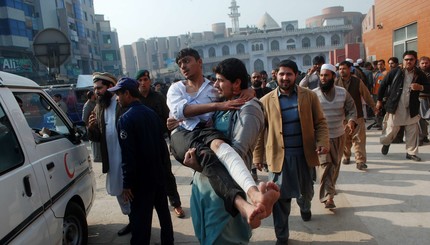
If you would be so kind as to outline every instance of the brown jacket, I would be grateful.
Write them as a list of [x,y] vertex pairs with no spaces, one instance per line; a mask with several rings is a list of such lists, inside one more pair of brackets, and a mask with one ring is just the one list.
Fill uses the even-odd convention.
[[[281,173],[284,160],[284,145],[282,127],[282,120],[278,92],[279,94],[279,88],[269,93],[260,100],[264,106],[265,114],[265,129],[260,134],[253,155],[253,163],[262,163],[265,155],[270,172]],[[318,98],[316,94],[308,89],[296,86],[296,90],[298,94],[298,108],[301,125],[304,153],[308,166],[312,167],[320,165],[316,151],[317,146],[323,146],[329,149],[329,141],[328,126],[325,118]]]

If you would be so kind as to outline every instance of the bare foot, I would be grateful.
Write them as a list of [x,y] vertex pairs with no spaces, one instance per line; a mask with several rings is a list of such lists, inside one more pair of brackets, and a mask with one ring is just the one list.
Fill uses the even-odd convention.
[[247,201],[240,197],[241,198],[236,198],[235,202],[235,206],[237,207],[240,212],[241,216],[245,218],[252,229],[258,228],[261,224],[261,220],[265,218],[266,217],[265,213],[265,209],[264,205],[260,204],[259,204],[255,206],[247,202]]
[[275,183],[271,182],[266,183],[262,182],[261,182],[258,187],[259,190],[261,194],[260,200],[256,202],[262,204],[265,208],[265,213],[266,217],[270,216],[272,212],[273,206],[279,198],[280,197],[280,193],[279,188]]

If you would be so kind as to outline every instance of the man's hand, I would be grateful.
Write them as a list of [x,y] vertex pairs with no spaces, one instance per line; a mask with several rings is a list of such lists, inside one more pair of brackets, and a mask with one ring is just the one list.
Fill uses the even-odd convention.
[[410,88],[412,91],[422,91],[424,90],[424,86],[418,83],[411,83]]
[[254,164],[259,171],[262,171],[263,167],[263,163],[254,163]]
[[197,160],[196,153],[195,155],[196,148],[190,148],[185,154],[184,160],[183,164],[195,170],[195,171],[202,172],[203,169],[199,164]]
[[88,128],[91,128],[96,126],[97,124],[97,120],[96,115],[94,111],[93,110],[90,114],[88,124]]
[[356,125],[357,124],[353,121],[351,120],[350,119],[346,125],[345,132],[349,132],[350,135],[352,135],[355,129]]
[[123,189],[122,196],[122,197],[124,201],[125,202],[127,203],[132,202],[134,197],[132,193],[131,189]]
[[329,151],[329,149],[323,146],[318,146],[316,150],[317,154],[320,155],[327,154]]
[[171,131],[179,126],[180,120],[176,120],[175,118],[168,117],[170,118],[167,118],[167,122],[166,123],[168,130],[170,130]]
[[223,102],[218,102],[218,110],[222,111],[233,110],[239,110],[243,104],[244,105],[246,102],[246,100],[241,98],[237,98],[239,99],[225,101]]

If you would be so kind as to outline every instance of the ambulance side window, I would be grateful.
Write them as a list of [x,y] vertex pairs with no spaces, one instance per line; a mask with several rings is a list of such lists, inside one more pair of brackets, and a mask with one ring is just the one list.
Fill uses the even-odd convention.
[[0,104],[0,175],[13,169],[23,164],[24,158],[22,150],[15,133],[11,125],[10,121],[5,112],[2,106]]
[[70,130],[63,118],[60,114],[59,110],[54,108],[52,104],[41,94],[32,92],[33,93],[14,93],[15,97],[19,97],[23,102],[21,108],[28,124],[33,131],[33,135],[36,143],[41,143],[53,140],[58,138],[62,138],[70,134]]

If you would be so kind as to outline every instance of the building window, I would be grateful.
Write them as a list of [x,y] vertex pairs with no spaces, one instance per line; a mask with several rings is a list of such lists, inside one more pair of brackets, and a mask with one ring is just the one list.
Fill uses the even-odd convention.
[[216,57],[216,53],[214,48],[213,47],[209,48],[209,52],[208,50],[209,54],[209,57]]
[[310,66],[311,64],[311,57],[309,55],[305,55],[303,58],[303,66]]
[[400,61],[403,57],[403,53],[408,50],[412,50],[417,51],[418,46],[417,45],[417,23],[415,23],[399,29],[398,29],[394,31],[393,50],[394,56],[398,58]]
[[228,46],[224,45],[222,48],[222,54],[223,56],[227,56],[230,55],[230,51]]
[[245,49],[243,43],[242,45],[241,43],[237,45],[236,48],[236,53],[239,54],[243,54],[245,53]]
[[287,42],[287,50],[292,50],[296,49],[295,41],[293,39],[289,39]]
[[270,47],[271,45],[271,51],[279,51],[279,42],[277,40],[273,40],[275,41],[272,41]]
[[310,46],[310,39],[306,37],[303,39],[302,40],[302,48],[310,48],[311,44]]
[[263,45],[264,44],[260,44],[260,50],[264,50]]
[[294,26],[292,24],[288,24],[286,27],[286,31],[288,32],[289,31],[294,31]]
[[280,63],[280,59],[276,57],[272,60],[272,69],[276,69],[279,63]]
[[340,45],[340,39],[339,35],[335,34],[336,35],[331,36],[331,44],[332,46],[336,46]]
[[109,35],[103,35],[103,43],[106,44],[111,44],[112,40],[111,42],[111,36]]
[[324,47],[325,45],[325,38],[322,36],[318,36],[316,40],[316,46],[319,47]]
[[254,62],[254,71],[260,71],[264,70],[264,64],[262,60],[258,59]]
[[115,51],[111,50],[112,51],[102,51],[102,57],[103,61],[115,61],[117,60],[117,56]]

